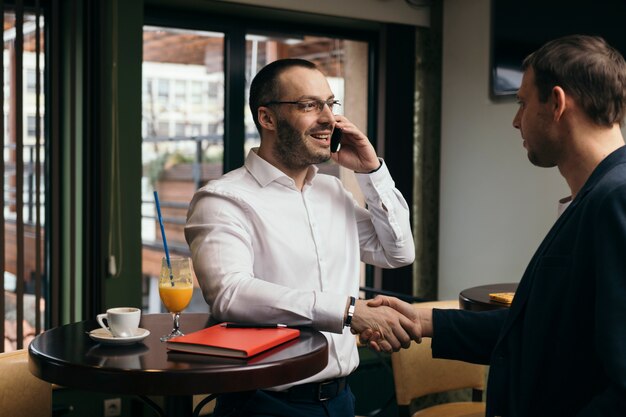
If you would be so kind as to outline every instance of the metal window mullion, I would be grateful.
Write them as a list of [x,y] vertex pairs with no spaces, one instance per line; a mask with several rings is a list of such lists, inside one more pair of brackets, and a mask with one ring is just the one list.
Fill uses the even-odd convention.
[[49,50],[56,52],[47,55],[48,71],[50,82],[47,99],[50,124],[49,142],[45,145],[49,151],[45,162],[47,175],[46,180],[46,187],[50,201],[47,205],[46,218],[46,223],[49,234],[46,239],[46,246],[50,261],[47,267],[49,278],[49,294],[48,299],[51,304],[47,307],[49,328],[61,325],[61,298],[62,254],[61,245],[62,230],[61,203],[62,199],[60,187],[61,181],[61,84],[61,76],[60,72],[61,62],[60,56],[61,46],[60,28],[61,6],[60,2],[52,2],[50,17],[50,35]]
[[41,268],[42,262],[42,249],[41,203],[40,199],[41,187],[41,162],[40,158],[41,148],[41,106],[40,97],[41,87],[40,64],[41,42],[40,20],[41,14],[39,0],[36,0],[35,4],[36,12],[35,51],[36,55],[35,60],[36,81],[35,92],[36,97],[35,106],[36,107],[35,152],[35,244],[35,333],[38,334],[42,331],[42,327],[40,309],[42,297],[42,272]]
[[244,161],[244,151],[245,129],[244,123],[245,95],[245,74],[246,48],[245,33],[242,29],[231,31],[225,34],[224,45],[224,75],[225,79],[224,112],[224,173],[243,165]]
[[23,196],[23,176],[24,174],[23,153],[23,34],[24,12],[22,0],[16,0],[16,14],[15,27],[16,31],[15,44],[14,72],[15,80],[15,94],[14,98],[15,108],[15,139],[16,147],[15,151],[16,157],[16,238],[17,253],[16,304],[16,345],[17,349],[23,349],[24,328],[23,324],[24,318],[24,290],[25,286],[24,249]]
[[69,160],[70,172],[69,199],[70,208],[69,227],[70,225],[69,236],[70,252],[69,257],[70,295],[69,306],[70,322],[74,323],[76,315],[76,218],[76,165],[77,163],[76,154],[76,66],[77,62],[76,57],[76,27],[78,23],[76,19],[77,13],[77,0],[72,0],[71,15],[69,20],[71,25],[70,46],[70,79],[69,83],[70,91],[70,113],[69,117],[70,137],[70,162]]

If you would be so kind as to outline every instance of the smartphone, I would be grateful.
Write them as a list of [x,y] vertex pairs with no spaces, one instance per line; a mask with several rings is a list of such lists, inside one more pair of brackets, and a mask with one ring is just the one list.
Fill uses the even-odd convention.
[[342,130],[340,128],[336,127],[335,128],[331,137],[330,149],[332,153],[334,153],[338,151],[340,147],[341,138],[342,134]]

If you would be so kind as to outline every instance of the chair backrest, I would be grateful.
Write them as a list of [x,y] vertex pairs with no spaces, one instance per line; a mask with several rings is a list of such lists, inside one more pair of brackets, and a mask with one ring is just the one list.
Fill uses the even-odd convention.
[[0,353],[0,415],[16,417],[50,417],[52,412],[52,385],[33,376],[29,370],[27,349],[12,352]]
[[[432,358],[431,338],[424,338],[421,344],[412,343],[410,348],[401,350],[391,355],[392,366],[395,386],[397,403],[401,406],[409,405],[411,400],[425,395],[467,388],[484,391],[486,366],[452,360]],[[441,301],[418,303],[412,304],[417,308],[437,308],[442,309],[459,308],[458,300],[452,301]]]

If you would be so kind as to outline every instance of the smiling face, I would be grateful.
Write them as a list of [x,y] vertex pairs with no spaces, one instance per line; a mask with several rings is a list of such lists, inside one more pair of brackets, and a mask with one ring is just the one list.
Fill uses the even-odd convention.
[[[314,109],[310,111],[305,111],[299,106],[295,104],[277,104],[272,106],[276,116],[276,140],[273,150],[273,155],[279,163],[291,170],[305,169],[312,164],[324,162],[330,159],[330,138],[335,122],[334,115],[328,106],[324,105],[321,111]],[[280,74],[280,89],[277,101],[286,101],[327,100],[335,98],[324,75],[317,70],[299,67],[294,67]]]
[[519,106],[518,110],[513,121],[513,126],[519,130],[524,141],[523,145],[527,150],[528,158],[532,164],[541,167],[553,167],[557,165],[559,156],[561,152],[561,143],[556,134],[552,111],[553,101],[551,95],[546,102],[540,102],[538,90],[535,84],[534,71],[530,67],[523,75],[522,82],[517,94]]

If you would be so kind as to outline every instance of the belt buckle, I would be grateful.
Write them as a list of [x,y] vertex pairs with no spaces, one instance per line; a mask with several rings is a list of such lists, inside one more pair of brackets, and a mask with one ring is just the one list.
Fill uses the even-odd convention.
[[319,383],[318,388],[318,394],[317,392],[318,401],[322,402],[333,398],[333,396],[323,396],[323,388],[324,386],[336,383],[336,381],[332,380],[334,381],[327,381]]

